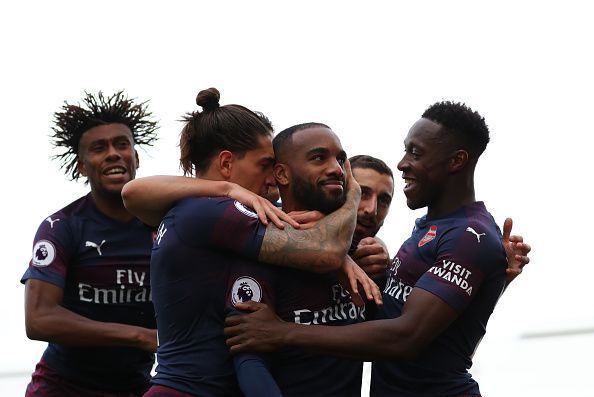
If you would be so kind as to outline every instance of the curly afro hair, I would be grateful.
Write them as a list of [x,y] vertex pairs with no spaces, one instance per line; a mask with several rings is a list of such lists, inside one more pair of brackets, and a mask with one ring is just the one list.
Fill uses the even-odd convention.
[[422,114],[422,118],[428,119],[445,127],[448,131],[454,135],[458,143],[464,147],[475,160],[482,154],[490,140],[489,131],[484,119],[478,112],[474,111],[463,103],[459,103],[448,101],[442,101],[432,105]]
[[73,181],[81,177],[77,167],[79,142],[83,134],[90,129],[97,126],[113,123],[122,123],[130,128],[135,144],[151,146],[157,138],[155,131],[158,127],[157,121],[151,120],[152,113],[148,112],[146,102],[136,103],[125,95],[123,91],[119,91],[109,97],[105,97],[101,91],[95,95],[86,92],[81,104],[72,105],[65,101],[60,111],[54,113],[54,121],[52,141],[55,148],[64,148],[63,152],[52,157],[60,161],[60,167]]

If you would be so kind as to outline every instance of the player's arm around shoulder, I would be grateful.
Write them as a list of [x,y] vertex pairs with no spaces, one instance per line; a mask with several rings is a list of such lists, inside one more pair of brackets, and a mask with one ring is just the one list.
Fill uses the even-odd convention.
[[282,230],[270,225],[266,229],[258,258],[261,262],[278,265],[298,268],[309,271],[323,273],[339,269],[342,265],[351,243],[356,221],[357,211],[361,194],[360,187],[354,179],[349,167],[347,171],[348,179],[347,184],[348,188],[346,200],[343,206],[320,220],[316,225],[306,230],[296,229],[287,224]]

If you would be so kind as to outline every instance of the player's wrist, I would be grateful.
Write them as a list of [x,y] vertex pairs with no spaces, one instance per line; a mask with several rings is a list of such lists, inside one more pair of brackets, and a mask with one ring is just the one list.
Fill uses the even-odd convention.
[[302,336],[300,336],[300,333],[305,326],[298,324],[286,322],[283,321],[282,328],[279,333],[279,347],[298,347],[303,340]]
[[225,196],[229,198],[233,198],[233,191],[234,189],[237,185],[231,182],[227,181],[219,181],[220,185],[221,184],[224,195]]

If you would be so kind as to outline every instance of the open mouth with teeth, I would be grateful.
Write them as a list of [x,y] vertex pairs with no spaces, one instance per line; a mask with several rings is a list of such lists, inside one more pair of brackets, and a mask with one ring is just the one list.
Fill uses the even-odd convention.
[[123,167],[114,167],[104,170],[103,175],[109,176],[118,175],[122,175],[126,173],[126,169]]
[[405,183],[404,189],[403,189],[405,193],[409,191],[414,188],[415,184],[415,180],[410,178],[403,178]]

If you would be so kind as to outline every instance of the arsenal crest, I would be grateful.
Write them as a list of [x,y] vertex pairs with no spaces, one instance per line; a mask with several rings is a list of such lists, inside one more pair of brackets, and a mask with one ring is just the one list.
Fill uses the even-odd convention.
[[430,226],[429,230],[418,243],[418,247],[422,247],[424,245],[428,243],[436,237],[437,226],[435,225],[431,225],[433,226]]

